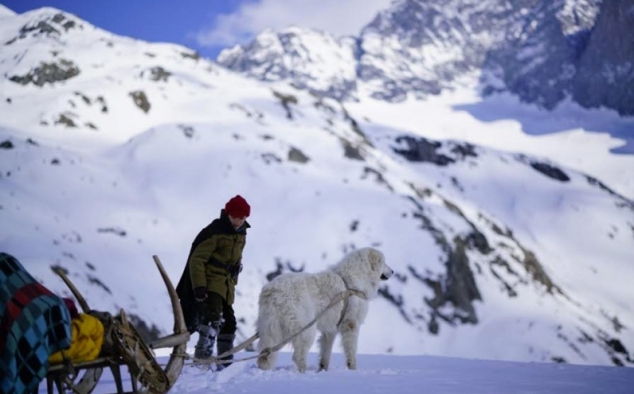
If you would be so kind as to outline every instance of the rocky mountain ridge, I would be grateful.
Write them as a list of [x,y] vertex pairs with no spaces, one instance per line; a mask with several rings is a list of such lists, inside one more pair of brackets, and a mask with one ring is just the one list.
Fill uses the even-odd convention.
[[[288,45],[263,46],[255,44],[264,38],[256,37],[251,44],[228,49],[220,53],[217,62],[229,68],[262,80],[285,80],[312,91],[339,99],[355,99],[359,93],[398,103],[408,96],[422,98],[450,89],[465,77],[481,75],[479,79],[471,82],[485,95],[506,90],[517,95],[524,101],[551,110],[567,97],[587,108],[607,107],[624,116],[634,115],[634,51],[631,47],[634,2],[630,0],[570,0],[566,1],[530,0],[445,1],[399,0],[380,13],[357,36],[338,40],[323,33],[293,29],[264,33],[269,43],[287,41]],[[345,76],[329,80],[312,69],[347,69]],[[339,55],[327,57],[311,56],[312,51],[322,53],[338,51]],[[275,59],[273,63],[267,63],[266,58]],[[343,40],[351,45],[337,44]]]

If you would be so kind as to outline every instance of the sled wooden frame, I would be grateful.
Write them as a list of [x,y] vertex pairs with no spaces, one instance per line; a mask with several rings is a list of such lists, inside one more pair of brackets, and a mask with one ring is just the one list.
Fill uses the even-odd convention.
[[[165,284],[171,301],[174,317],[174,333],[146,344],[132,324],[129,323],[124,310],[112,319],[112,331],[104,335],[112,335],[114,345],[109,355],[85,362],[74,363],[68,359],[61,363],[51,365],[46,376],[48,394],[54,394],[54,388],[61,394],[68,392],[76,394],[90,394],[97,385],[105,368],[110,368],[118,394],[140,393],[159,394],[167,393],[173,386],[182,371],[186,346],[190,335],[185,325],[182,309],[175,290],[158,257],[154,254],[153,258]],[[88,313],[92,311],[83,297],[61,268],[55,266],[53,270],[63,280],[72,292],[84,313]],[[161,348],[174,348],[164,370],[157,362],[151,350]],[[121,375],[121,366],[126,366],[130,374],[131,391],[124,391]]]

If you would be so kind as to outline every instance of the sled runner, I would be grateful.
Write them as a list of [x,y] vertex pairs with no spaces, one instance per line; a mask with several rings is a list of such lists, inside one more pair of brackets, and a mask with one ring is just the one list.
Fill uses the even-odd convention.
[[[79,362],[66,358],[60,363],[50,365],[46,378],[48,394],[54,394],[54,386],[59,394],[70,392],[76,394],[90,394],[97,385],[105,367],[109,368],[115,380],[117,394],[140,393],[162,394],[168,392],[173,386],[181,372],[186,356],[186,344],[189,339],[189,333],[186,328],[180,304],[174,288],[161,263],[157,256],[152,256],[166,286],[172,305],[174,317],[174,333],[147,344],[141,337],[135,327],[129,322],[123,308],[116,317],[106,312],[99,312],[91,310],[84,298],[61,268],[53,268],[54,272],[59,275],[69,288],[77,300],[83,312],[100,320],[104,327],[104,342],[99,356],[94,360]],[[158,363],[152,351],[156,348],[174,348],[164,369]],[[121,375],[121,366],[127,367],[130,374],[131,391],[124,391]]]

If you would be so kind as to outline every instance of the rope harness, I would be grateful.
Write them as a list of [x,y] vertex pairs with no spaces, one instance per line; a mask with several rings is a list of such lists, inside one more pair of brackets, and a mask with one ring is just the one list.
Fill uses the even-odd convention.
[[[343,301],[344,305],[341,314],[337,327],[341,325],[344,319],[349,304],[348,300],[350,296],[356,296],[364,300],[368,299],[365,293],[357,289],[350,288],[344,278],[339,276],[344,283],[346,290],[338,293],[332,298],[330,304],[311,321],[294,334],[289,336],[277,345],[272,347],[268,347],[262,350],[259,354],[252,356],[235,360],[222,360],[225,358],[246,348],[260,337],[258,332],[240,344],[216,357],[212,356],[210,358],[202,360],[196,359],[194,363],[198,365],[211,364],[227,364],[245,361],[269,355],[278,351],[298,336],[316,323],[324,314],[338,303]],[[177,355],[188,359],[192,359],[189,354],[186,353]]]

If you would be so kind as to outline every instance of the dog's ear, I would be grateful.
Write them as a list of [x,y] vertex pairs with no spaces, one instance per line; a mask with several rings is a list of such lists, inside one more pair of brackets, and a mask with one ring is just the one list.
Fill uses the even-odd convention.
[[371,269],[378,272],[382,271],[383,263],[384,258],[381,252],[375,249],[370,249],[368,252],[368,258],[370,265]]

